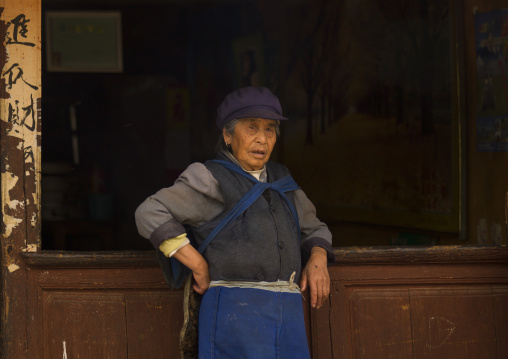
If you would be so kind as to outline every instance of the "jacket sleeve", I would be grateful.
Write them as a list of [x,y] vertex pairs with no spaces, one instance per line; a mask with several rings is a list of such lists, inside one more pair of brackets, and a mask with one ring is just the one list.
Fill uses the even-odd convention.
[[164,240],[175,237],[186,232],[184,225],[198,226],[203,224],[220,213],[223,207],[223,197],[218,183],[205,166],[200,163],[194,163],[189,166],[180,176],[171,187],[162,189],[145,200],[137,209],[135,213],[136,224],[140,235],[145,238],[149,239],[153,246],[157,249]]
[[306,263],[313,247],[322,247],[327,251],[328,257],[328,263],[330,264],[335,262],[335,258],[332,245],[332,235],[325,223],[319,220],[316,215],[316,208],[301,189],[295,191],[295,204],[299,220],[302,237],[302,263]]

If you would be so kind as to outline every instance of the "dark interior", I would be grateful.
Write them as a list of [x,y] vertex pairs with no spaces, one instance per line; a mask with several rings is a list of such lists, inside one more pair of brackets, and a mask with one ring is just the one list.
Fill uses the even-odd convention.
[[[299,147],[311,149],[316,136],[333,126],[347,113],[364,113],[396,119],[409,128],[409,122],[402,122],[412,110],[399,106],[397,86],[402,87],[395,74],[401,59],[394,50],[375,50],[382,45],[372,38],[362,46],[372,49],[376,60],[367,56],[355,57],[364,50],[347,48],[362,43],[365,38],[349,43],[345,40],[360,30],[341,20],[341,14],[348,12],[350,18],[371,15],[362,22],[371,22],[379,11],[386,23],[396,24],[406,15],[390,2],[367,2],[354,8],[346,2],[320,1],[110,1],[106,2],[43,0],[42,130],[42,249],[95,250],[150,249],[148,242],[138,235],[134,222],[134,210],[145,198],[159,189],[172,184],[182,170],[191,162],[205,160],[213,156],[219,132],[215,127],[215,112],[224,95],[238,87],[249,84],[267,86],[279,96],[285,112],[301,128],[307,125],[306,136],[301,138]],[[123,72],[105,72],[47,71],[45,14],[49,11],[119,11],[121,15],[123,58]],[[246,64],[253,52],[243,51],[244,61],[238,58],[238,48],[250,39],[262,42],[263,63],[248,69],[263,76],[261,81],[249,74]],[[437,108],[451,118],[451,78],[430,101],[435,100],[427,108]],[[416,238],[415,244],[439,244],[440,230],[403,229],[405,238]],[[450,71],[450,59],[446,57],[432,68],[421,67],[405,72],[407,78]],[[348,65],[372,60],[377,65],[368,65],[361,86],[352,80]],[[422,99],[426,94],[414,83],[404,87],[406,98]],[[384,231],[395,226],[366,222],[354,226]],[[273,159],[284,161],[292,155],[280,144]],[[187,101],[181,125],[178,126],[179,100]],[[283,125],[282,144],[292,132],[290,125]],[[329,222],[340,228],[341,223],[356,221],[334,219]],[[351,100],[354,86],[359,86],[353,105]],[[379,85],[384,76],[391,89]],[[71,127],[73,110],[75,114],[76,132]],[[371,23],[372,29],[364,33],[374,33],[379,24]],[[419,134],[433,130],[423,124]],[[80,151],[73,152],[73,135]],[[338,235],[333,245],[343,245]],[[404,64],[416,61],[405,58]],[[438,42],[435,51],[442,51]]]

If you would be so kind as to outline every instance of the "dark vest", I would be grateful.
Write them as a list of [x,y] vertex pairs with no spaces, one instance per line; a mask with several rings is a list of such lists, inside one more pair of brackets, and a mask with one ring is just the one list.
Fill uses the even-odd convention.
[[[267,190],[242,214],[219,233],[208,246],[203,254],[209,265],[211,280],[256,281],[264,281],[273,282],[279,280],[287,281],[293,272],[296,272],[295,282],[299,280],[301,269],[301,252],[296,225],[290,210],[282,197],[275,191]],[[219,183],[224,197],[225,208],[223,212],[203,226],[191,228],[194,239],[199,246],[206,237],[252,186],[253,182],[215,162],[209,161],[204,164]],[[271,162],[266,163],[268,182],[273,182],[289,174],[288,170],[285,166]],[[294,193],[287,191],[286,195],[294,207]],[[219,158],[225,160],[225,156],[220,155]]]

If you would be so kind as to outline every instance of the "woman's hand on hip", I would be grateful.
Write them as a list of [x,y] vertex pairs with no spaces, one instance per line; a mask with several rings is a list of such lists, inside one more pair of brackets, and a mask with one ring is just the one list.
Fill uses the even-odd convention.
[[193,271],[193,275],[194,279],[193,288],[196,292],[200,294],[204,294],[209,287],[210,283],[209,269],[206,261],[204,261],[203,269],[199,270]]
[[191,245],[187,244],[176,252],[176,253],[172,256],[183,264],[193,272],[194,281],[193,285],[193,289],[200,294],[204,294],[208,288],[210,283],[209,269],[208,264],[202,255]]
[[330,280],[327,265],[327,254],[326,250],[320,247],[312,248],[310,257],[305,267],[302,272],[300,286],[303,293],[309,286],[310,290],[310,299],[312,308],[320,308],[329,296],[330,290]]

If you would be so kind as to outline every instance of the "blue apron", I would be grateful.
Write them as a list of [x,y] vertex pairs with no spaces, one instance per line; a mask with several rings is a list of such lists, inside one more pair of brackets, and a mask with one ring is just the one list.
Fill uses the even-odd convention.
[[209,288],[202,298],[199,316],[199,359],[310,359],[304,319],[302,297],[299,293],[276,292],[262,289],[218,287]]

